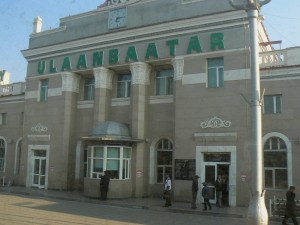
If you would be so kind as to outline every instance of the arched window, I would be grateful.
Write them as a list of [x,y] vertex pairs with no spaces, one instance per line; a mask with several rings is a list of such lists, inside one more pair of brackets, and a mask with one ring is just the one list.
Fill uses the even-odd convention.
[[281,138],[277,137],[271,137],[266,140],[266,141],[264,145],[264,162],[265,182],[265,186],[266,188],[275,189],[286,189],[288,186],[288,176],[287,153],[287,148],[286,144]]
[[5,143],[3,139],[0,139],[0,171],[2,172],[4,171],[5,163]]
[[157,155],[157,163],[156,161],[157,169],[157,183],[163,183],[165,179],[166,174],[170,174],[168,175],[172,176],[172,170],[173,150],[173,144],[167,139],[162,139],[157,143],[156,147]]

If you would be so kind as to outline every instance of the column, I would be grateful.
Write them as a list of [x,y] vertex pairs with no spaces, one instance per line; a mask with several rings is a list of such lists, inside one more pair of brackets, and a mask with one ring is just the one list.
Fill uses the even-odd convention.
[[[130,64],[130,67],[132,75],[131,98],[131,134],[133,138],[140,139],[146,139],[146,130],[148,123],[148,116],[149,94],[149,89],[151,68],[148,64],[140,62]],[[146,165],[147,155],[146,142],[142,142],[137,144],[136,151],[133,155],[132,163],[133,173],[132,180],[133,178],[133,189],[135,197],[142,197],[147,195],[147,182],[148,180],[146,175],[148,174]],[[141,176],[137,177],[136,174],[138,171],[141,172]]]
[[[185,94],[182,90],[182,81],[184,65],[184,57],[180,56],[181,57],[176,57],[172,59],[172,63],[174,71],[174,89],[173,93],[174,107],[174,130],[174,137],[176,137],[177,127],[177,123],[178,119],[177,118],[178,114],[176,114],[182,110],[182,107],[180,107],[180,102],[178,102],[178,96],[182,95],[186,95]],[[174,148],[176,148],[176,144],[175,143]],[[176,141],[176,140],[177,139],[173,140]]]
[[95,89],[94,110],[94,123],[96,127],[99,123],[100,123],[110,119],[109,117],[111,106],[111,99],[112,83],[112,79],[115,73],[111,70],[103,67],[99,67],[94,69],[95,85]]
[[57,178],[57,182],[60,184],[59,189],[67,189],[73,185],[75,170],[74,157],[74,153],[73,149],[75,148],[75,138],[73,134],[76,124],[77,100],[78,100],[79,86],[81,77],[75,73],[69,72],[61,72],[62,80],[62,93],[63,101],[62,105],[59,105],[62,114],[63,120],[61,134],[61,141],[56,144],[63,143],[58,147],[61,153],[56,155],[57,161],[60,161],[56,165],[55,170]]

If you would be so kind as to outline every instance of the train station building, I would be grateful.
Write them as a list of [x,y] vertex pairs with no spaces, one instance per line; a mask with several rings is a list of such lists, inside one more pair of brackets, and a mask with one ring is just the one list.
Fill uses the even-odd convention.
[[[173,199],[179,201],[191,201],[191,180],[195,174],[200,176],[199,183],[207,182],[212,191],[211,200],[215,202],[214,182],[220,174],[226,183],[225,200],[230,206],[248,205],[251,183],[251,128],[250,107],[247,101],[251,101],[249,20],[245,11],[233,9],[227,1],[211,0],[111,0],[89,12],[61,18],[59,27],[42,31],[42,17],[35,18],[28,46],[22,53],[28,63],[26,81],[12,84],[4,83],[0,85],[0,173],[3,183],[43,189],[80,190],[88,197],[99,197],[99,184],[104,171],[108,171],[111,177],[108,198],[157,197],[162,195],[164,179],[168,173],[173,181],[172,191]],[[300,116],[300,47],[275,50],[263,25],[263,21],[259,21],[259,38],[261,87],[264,91],[262,106],[264,173],[264,185],[268,198],[284,196],[289,185],[300,186],[300,181],[296,172],[300,170]],[[4,69],[0,74],[2,81],[6,75]]]

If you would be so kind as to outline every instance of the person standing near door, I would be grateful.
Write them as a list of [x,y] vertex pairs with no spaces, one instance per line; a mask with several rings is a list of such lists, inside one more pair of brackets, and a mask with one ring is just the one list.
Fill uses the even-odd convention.
[[164,185],[164,197],[166,202],[165,203],[164,207],[168,207],[171,206],[171,180],[170,176],[167,174],[166,173],[166,177]]
[[195,175],[192,182],[192,204],[191,208],[194,209],[196,209],[197,208],[196,203],[197,196],[198,190],[198,182],[199,176],[197,175]]
[[228,205],[229,207],[229,198],[228,200],[229,194],[229,189],[228,176],[226,175],[222,175],[223,188],[222,195],[222,205],[227,207]]
[[202,196],[204,200],[204,207],[203,211],[206,211],[207,210],[207,206],[208,206],[210,211],[212,208],[209,200],[210,196],[210,192],[209,194],[210,190],[209,187],[208,187],[206,182],[204,182],[202,183],[204,187],[202,189]]
[[219,175],[218,174],[217,179],[215,182],[216,196],[216,201],[217,199],[216,203],[217,207],[221,208],[222,206],[222,194],[224,187],[224,183],[222,179],[222,177],[223,176]]
[[100,186],[101,200],[107,200],[107,195],[109,187],[110,177],[108,173],[108,171],[104,171],[104,175],[101,178],[100,182]]
[[295,189],[297,189],[293,186],[290,186],[288,192],[286,194],[286,210],[284,218],[282,222],[283,225],[287,225],[287,222],[288,218],[291,218],[294,224],[294,225],[298,225],[298,222],[296,218],[296,214],[295,209],[296,211],[296,207],[295,196],[296,198]]

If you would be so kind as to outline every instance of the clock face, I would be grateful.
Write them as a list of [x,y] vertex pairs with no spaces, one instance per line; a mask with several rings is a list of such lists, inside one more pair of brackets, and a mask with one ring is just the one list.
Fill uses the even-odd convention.
[[113,29],[123,27],[126,25],[126,19],[127,13],[126,8],[118,8],[120,9],[116,9],[109,12],[108,28],[111,29]]

